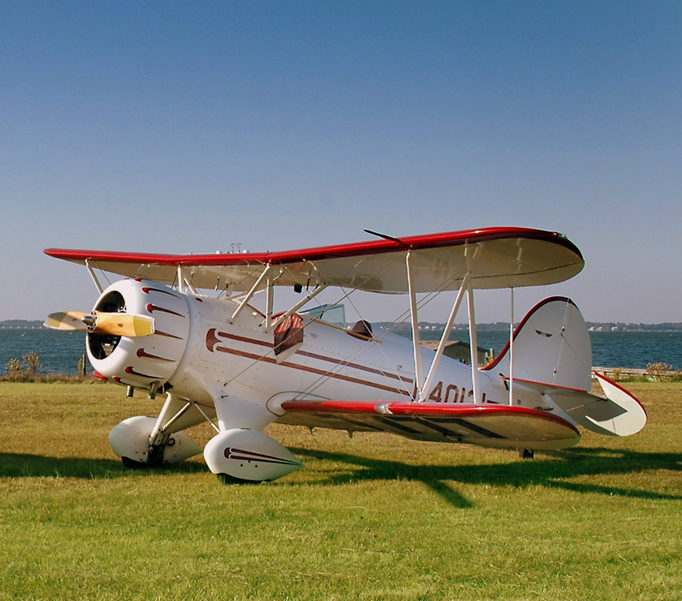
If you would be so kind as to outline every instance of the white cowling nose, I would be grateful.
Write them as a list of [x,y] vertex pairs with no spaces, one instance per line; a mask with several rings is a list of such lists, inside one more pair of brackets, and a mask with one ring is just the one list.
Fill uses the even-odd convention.
[[101,294],[94,307],[97,311],[151,316],[154,320],[154,334],[148,336],[130,337],[88,333],[87,339],[87,354],[94,369],[101,374],[123,384],[144,388],[163,385],[173,376],[185,352],[189,332],[190,322],[187,298],[181,294],[155,282],[129,279],[116,282],[110,286]]

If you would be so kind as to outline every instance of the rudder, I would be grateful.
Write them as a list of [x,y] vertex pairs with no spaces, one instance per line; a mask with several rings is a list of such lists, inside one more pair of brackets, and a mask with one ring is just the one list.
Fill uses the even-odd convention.
[[[530,310],[516,328],[513,335],[513,377],[548,383],[555,385],[589,390],[591,386],[591,368],[592,356],[591,343],[587,327],[581,312],[569,298],[556,296],[545,299]],[[510,354],[509,342],[494,362],[485,368],[486,371],[498,372],[506,377],[510,375]]]

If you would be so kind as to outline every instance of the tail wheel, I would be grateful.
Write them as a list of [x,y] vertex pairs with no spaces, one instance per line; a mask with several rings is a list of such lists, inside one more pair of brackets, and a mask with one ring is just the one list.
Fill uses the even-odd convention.
[[525,448],[523,448],[518,450],[519,456],[520,458],[525,459],[533,459],[534,457],[534,450]]

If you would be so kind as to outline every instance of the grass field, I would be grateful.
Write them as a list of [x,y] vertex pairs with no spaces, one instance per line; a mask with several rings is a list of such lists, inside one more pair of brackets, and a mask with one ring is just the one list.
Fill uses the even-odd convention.
[[[120,388],[103,384],[1,384],[0,389],[0,599],[169,600],[315,599],[460,600],[682,600],[682,383],[629,384],[648,409],[649,423],[643,432],[626,440],[586,435],[579,446],[566,452],[536,455],[535,461],[520,460],[514,453],[463,446],[413,442],[389,435],[358,435],[275,426],[269,431],[305,461],[305,468],[273,483],[222,486],[198,458],[160,471],[130,471],[117,462],[106,441],[109,429],[128,415],[154,414],[161,405],[143,398],[126,399]],[[203,426],[194,435],[204,443],[212,434]]]

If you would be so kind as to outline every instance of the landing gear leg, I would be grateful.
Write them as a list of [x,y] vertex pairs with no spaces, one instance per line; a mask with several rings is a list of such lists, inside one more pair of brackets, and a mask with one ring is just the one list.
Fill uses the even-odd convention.
[[181,431],[169,432],[159,431],[156,426],[157,419],[144,416],[136,416],[125,420],[113,428],[109,436],[109,441],[114,452],[121,458],[127,467],[152,467],[167,463],[177,463],[202,451],[201,447],[191,439],[187,433]]

